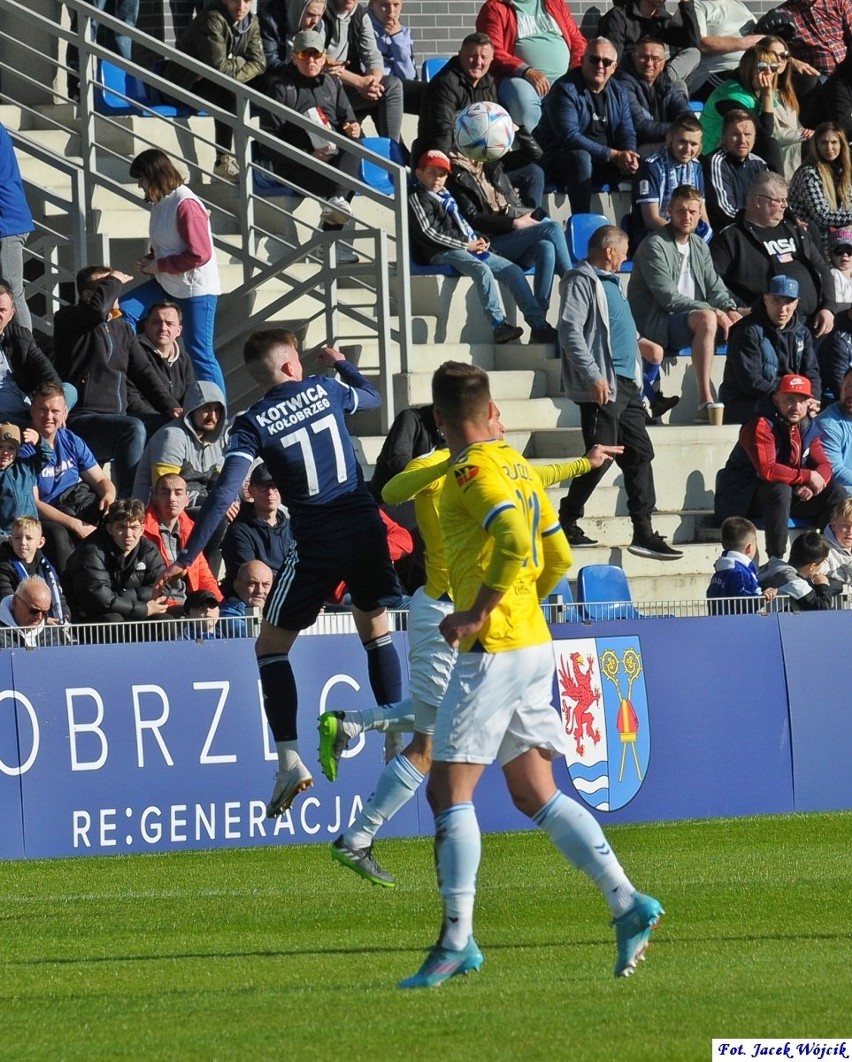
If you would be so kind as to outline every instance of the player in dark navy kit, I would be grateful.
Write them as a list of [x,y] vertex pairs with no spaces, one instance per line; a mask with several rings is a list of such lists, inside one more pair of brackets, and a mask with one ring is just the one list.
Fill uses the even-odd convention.
[[312,625],[333,589],[344,580],[351,597],[354,621],[367,653],[370,684],[379,705],[401,699],[401,666],[389,634],[386,609],[401,604],[400,590],[388,550],[387,535],[376,503],[364,482],[344,420],[345,415],[379,406],[380,394],[339,352],[326,346],[317,357],[321,366],[334,368],[341,380],[322,376],[304,378],[295,335],[287,330],[265,330],[252,334],[244,349],[245,365],[256,382],[267,390],[264,396],[236,419],[218,482],[202,508],[187,544],[163,579],[181,575],[205,545],[239,491],[254,459],[262,457],[289,511],[295,543],[277,576],[265,606],[263,622],[256,646],[265,711],[276,745],[280,767],[266,815],[273,817],[287,811],[296,795],[312,785],[312,775],[299,756],[297,734],[297,689],[288,653],[300,631]]

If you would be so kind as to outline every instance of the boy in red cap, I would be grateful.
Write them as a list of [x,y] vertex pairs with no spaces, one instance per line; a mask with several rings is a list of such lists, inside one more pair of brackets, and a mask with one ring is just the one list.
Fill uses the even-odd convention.
[[555,334],[533,294],[521,268],[514,263],[490,251],[488,240],[474,231],[462,215],[455,200],[444,188],[452,167],[449,157],[441,151],[431,150],[422,154],[415,169],[416,184],[409,198],[410,235],[414,260],[421,265],[449,265],[461,274],[471,277],[491,325],[495,344],[514,342],[522,335],[522,329],[508,324],[497,281],[506,285],[532,331],[531,342],[553,342]]

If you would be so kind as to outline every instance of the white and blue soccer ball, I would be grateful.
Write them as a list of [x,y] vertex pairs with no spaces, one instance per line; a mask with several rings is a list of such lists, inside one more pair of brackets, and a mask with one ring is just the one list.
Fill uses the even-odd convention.
[[457,115],[455,122],[455,137],[458,150],[471,160],[479,162],[489,162],[500,158],[506,154],[512,146],[514,138],[514,124],[508,112],[498,104],[491,102],[476,102],[471,104]]

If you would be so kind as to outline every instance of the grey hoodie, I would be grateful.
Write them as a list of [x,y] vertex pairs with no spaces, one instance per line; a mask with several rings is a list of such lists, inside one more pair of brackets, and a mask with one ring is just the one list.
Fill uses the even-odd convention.
[[[224,458],[224,437],[227,414],[225,398],[218,385],[210,381],[197,381],[187,390],[183,416],[159,429],[153,436],[146,447],[138,467],[133,494],[147,505],[153,484],[165,472],[179,471],[186,481],[191,506],[200,505],[218,476]],[[217,401],[223,408],[223,414],[214,432],[201,440],[192,422],[191,414],[203,404]]]

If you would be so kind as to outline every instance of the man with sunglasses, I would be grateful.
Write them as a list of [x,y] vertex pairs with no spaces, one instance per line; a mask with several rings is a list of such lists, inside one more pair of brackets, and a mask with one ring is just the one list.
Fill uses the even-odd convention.
[[41,644],[59,644],[65,640],[64,628],[47,624],[52,602],[50,587],[43,578],[35,576],[22,580],[14,593],[0,600],[0,648],[22,647],[31,648]]
[[617,65],[617,50],[607,38],[599,37],[589,42],[579,68],[568,72],[557,80],[543,101],[542,120],[534,132],[544,151],[544,161],[550,181],[567,191],[573,213],[587,213],[590,209],[592,192],[603,185],[614,185],[629,178],[638,169],[639,157],[636,148],[636,137],[627,94],[623,86],[612,78]]

